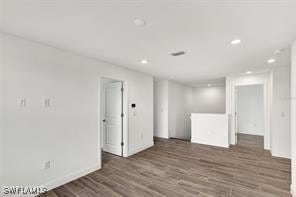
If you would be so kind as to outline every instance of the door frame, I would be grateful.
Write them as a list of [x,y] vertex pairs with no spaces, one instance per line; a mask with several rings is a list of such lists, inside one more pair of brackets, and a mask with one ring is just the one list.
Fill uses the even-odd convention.
[[236,145],[238,141],[237,137],[238,133],[238,114],[237,110],[238,96],[238,89],[236,89],[240,86],[235,86],[234,95],[234,111],[235,109],[234,116],[234,122],[235,138],[235,143]]
[[98,143],[99,151],[101,151],[102,153],[103,143],[102,143],[104,132],[104,127],[103,120],[104,116],[103,114],[104,112],[103,107],[104,105],[102,97],[103,97],[103,93],[104,89],[102,81],[104,79],[108,79],[116,81],[122,82],[123,91],[122,96],[122,111],[123,115],[122,122],[122,140],[123,144],[122,149],[122,156],[124,157],[128,157],[128,150],[129,144],[128,137],[129,139],[128,126],[128,81],[126,80],[115,78],[113,77],[101,76],[99,77],[98,88],[99,88],[98,95]]
[[234,122],[235,116],[234,118],[235,110],[235,87],[245,85],[264,85],[264,123],[265,127],[264,142],[264,149],[269,150],[272,152],[271,148],[271,113],[273,98],[272,99],[273,91],[273,71],[267,71],[265,72],[249,75],[241,75],[231,76],[226,78],[226,113],[230,114],[230,135],[229,133],[230,140],[230,144],[236,145],[235,136],[236,132],[234,126],[235,126]]
[[234,88],[234,124],[235,140],[235,144],[237,144],[238,126],[238,115],[237,111],[238,95],[238,87],[255,86],[262,86],[263,88],[263,93],[262,91],[263,97],[263,104],[264,112],[263,116],[264,122],[264,133],[263,137],[264,141],[264,148],[267,149],[266,147],[267,143],[265,143],[265,136],[269,135],[269,133],[265,131],[267,130],[266,127],[268,125],[268,121],[267,117],[268,117],[267,104],[268,98],[267,100],[268,95],[266,89],[267,88],[265,83],[256,83],[254,84],[243,84],[235,85]]

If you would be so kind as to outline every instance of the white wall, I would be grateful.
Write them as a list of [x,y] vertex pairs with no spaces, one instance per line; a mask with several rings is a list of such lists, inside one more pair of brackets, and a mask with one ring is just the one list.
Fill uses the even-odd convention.
[[191,135],[191,131],[190,113],[192,113],[192,88],[175,82],[164,79],[156,79],[154,82],[154,136],[158,137],[167,138],[171,137],[173,138],[186,139],[190,139]]
[[191,128],[190,115],[192,112],[193,105],[192,104],[192,87],[187,86],[171,81],[169,81],[168,86],[168,118],[169,122],[168,126],[169,130],[169,137],[175,138],[186,139],[190,139],[191,137]]
[[223,147],[228,148],[229,146],[229,128],[228,130],[229,123],[229,119],[228,121],[229,116],[227,114],[199,113],[192,113],[191,115],[192,129],[192,135],[191,142],[196,143],[215,146]]
[[193,112],[198,113],[225,113],[225,101],[226,97],[225,92],[225,87],[223,86],[218,86],[216,87],[199,87],[193,88]]
[[[4,34],[0,34],[1,46],[1,69],[4,73],[1,77],[3,96],[2,101],[4,117],[3,124],[5,153],[4,157],[5,185],[38,185],[42,184],[52,187],[62,183],[67,180],[100,168],[101,164],[100,145],[99,147],[100,136],[98,132],[100,122],[99,103],[100,76],[128,81],[128,91],[129,103],[137,103],[137,117],[129,112],[129,153],[133,153],[153,145],[153,77],[119,67],[87,57],[77,55],[33,42],[21,39]],[[17,106],[17,99],[22,97],[26,98],[26,107],[22,108]],[[42,104],[44,98],[51,98],[51,108],[44,108]],[[47,170],[42,169],[43,162],[51,159],[51,168]]]
[[191,137],[191,127],[190,114],[195,112],[198,113],[225,113],[225,87],[215,87],[195,88],[164,79],[156,79],[154,82],[154,136],[165,138],[173,137],[171,138],[190,139]]
[[154,136],[164,138],[169,138],[168,129],[168,84],[168,80],[160,79],[155,79],[154,82]]
[[292,45],[291,58],[292,62],[291,67],[291,144],[292,164],[291,168],[292,172],[292,181],[291,190],[293,197],[295,197],[296,195],[296,120],[295,122],[296,118],[296,39]]
[[282,157],[291,158],[291,129],[290,125],[291,125],[290,121],[291,113],[290,114],[291,101],[290,97],[291,95],[291,91],[290,84],[291,79],[290,75],[291,71],[290,65],[286,67],[279,67],[274,69],[273,76],[273,98],[271,122],[272,138],[271,137],[272,145],[272,155],[275,156]]
[[250,86],[241,86],[237,87],[237,101],[238,133],[241,133],[255,135],[259,135],[264,136],[264,94],[263,96],[264,90],[263,85],[252,85]]
[[[4,128],[3,126],[4,114],[4,99],[3,101],[4,95],[3,89],[4,83],[3,79],[4,77],[3,68],[1,65],[3,65],[3,58],[2,59],[3,55],[3,47],[0,47],[0,187],[2,185],[4,185],[4,159],[4,138],[3,132]],[[1,39],[0,41],[0,46],[2,45]],[[1,193],[1,188],[0,191]]]

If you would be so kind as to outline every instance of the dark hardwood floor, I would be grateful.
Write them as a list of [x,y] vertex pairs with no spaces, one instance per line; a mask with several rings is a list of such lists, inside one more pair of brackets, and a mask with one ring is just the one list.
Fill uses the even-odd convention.
[[228,149],[213,147],[204,145],[194,144],[186,141],[174,140],[156,139],[154,147],[132,156],[128,158],[122,158],[108,154],[103,154],[103,168],[100,170],[48,192],[47,196],[54,197],[59,196],[68,197],[80,197],[103,196],[109,197],[116,196],[124,196],[128,197],[133,196],[167,196],[171,197],[180,196],[189,196],[214,197],[218,196],[255,197],[281,197],[290,196],[289,192],[290,184],[290,160],[286,159],[271,157],[270,153],[260,148],[254,148],[243,146],[232,146]]
[[255,135],[243,134],[239,133],[238,135],[237,133],[237,144],[241,146],[253,147],[258,148],[262,148],[263,150],[264,146],[264,137],[262,136]]

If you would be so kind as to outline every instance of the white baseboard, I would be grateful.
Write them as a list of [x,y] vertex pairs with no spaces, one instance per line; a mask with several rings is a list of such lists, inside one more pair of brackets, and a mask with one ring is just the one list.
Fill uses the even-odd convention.
[[74,172],[63,177],[57,179],[53,181],[51,181],[43,185],[47,188],[48,191],[58,187],[72,181],[84,176],[88,174],[97,170],[101,169],[101,163],[99,163],[94,165],[76,172]]
[[210,143],[212,144],[200,142],[196,140],[192,140],[192,138],[190,142],[196,144],[204,145],[216,147],[225,148],[229,148],[229,144],[216,144]]
[[154,142],[151,142],[151,143],[145,146],[135,150],[129,152],[128,155],[129,156],[133,155],[144,150],[153,146],[154,146]]
[[291,159],[291,155],[289,155],[285,153],[276,152],[271,149],[270,151],[272,156],[275,157],[279,157],[289,159]]
[[245,134],[250,135],[263,136],[264,138],[264,132],[260,131],[256,132],[250,131],[238,131],[238,134]]
[[152,137],[164,138],[165,139],[169,139],[169,136],[155,135]]
[[292,197],[296,197],[295,191],[294,191],[292,183],[290,186],[290,190]]
[[[74,172],[65,176],[49,182],[45,184],[43,184],[47,189],[48,191],[58,187],[72,181],[84,176],[97,170],[101,169],[101,163],[98,163],[94,165],[76,172]],[[128,156],[130,156],[137,153],[142,151],[155,145],[154,144],[152,141],[151,143],[145,146],[135,150],[128,153]]]

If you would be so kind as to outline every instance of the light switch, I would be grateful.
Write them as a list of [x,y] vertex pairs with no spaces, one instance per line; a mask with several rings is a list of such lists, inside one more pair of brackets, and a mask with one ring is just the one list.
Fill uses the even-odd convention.
[[47,98],[45,100],[44,98],[43,106],[47,108],[50,107],[50,100],[51,99]]
[[26,107],[26,99],[22,97],[23,98],[18,99],[17,103],[18,107]]
[[286,117],[285,112],[281,112],[281,117],[285,117],[285,115]]
[[44,170],[48,170],[51,166],[51,163],[49,159],[47,162],[46,160],[43,164],[43,168]]

